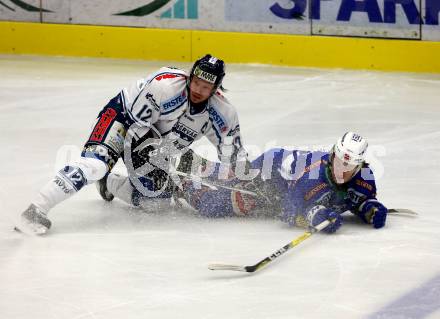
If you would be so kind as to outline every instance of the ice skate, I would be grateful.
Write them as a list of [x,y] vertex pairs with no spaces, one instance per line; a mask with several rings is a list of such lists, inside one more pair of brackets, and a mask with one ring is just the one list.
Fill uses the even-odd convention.
[[51,225],[51,221],[48,219],[46,214],[33,204],[32,204],[21,214],[19,226],[18,224],[15,229],[23,232],[37,235],[41,235],[46,233],[50,229]]
[[100,180],[97,181],[96,184],[97,189],[102,198],[106,201],[111,201],[114,199],[114,195],[108,190],[107,185],[108,174],[106,174],[106,176]]

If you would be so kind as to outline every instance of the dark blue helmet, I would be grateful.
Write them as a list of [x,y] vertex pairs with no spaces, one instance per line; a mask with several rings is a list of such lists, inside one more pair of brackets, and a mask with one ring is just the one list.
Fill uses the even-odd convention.
[[221,86],[223,79],[225,75],[225,65],[224,61],[217,58],[209,54],[208,54],[196,61],[193,66],[191,71],[189,81],[191,81],[194,75],[201,79],[213,84],[215,85],[214,91]]

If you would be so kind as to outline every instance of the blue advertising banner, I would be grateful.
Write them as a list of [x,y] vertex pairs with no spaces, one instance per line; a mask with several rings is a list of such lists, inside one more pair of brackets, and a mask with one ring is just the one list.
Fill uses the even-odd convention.
[[421,34],[420,29],[422,21],[420,13],[421,4],[421,0],[366,0],[362,1],[348,0],[334,0],[330,1],[310,1],[312,16],[312,34],[323,35],[340,35],[389,38],[402,38],[421,39]]
[[439,15],[440,11],[440,0],[243,0],[239,1],[233,0],[225,0],[225,20],[237,22],[283,24],[288,23],[294,30],[297,25],[306,23],[310,24],[311,34],[322,35],[333,35],[394,38],[401,38],[422,39],[424,30],[429,39],[440,39]]
[[296,4],[290,0],[281,0],[277,1],[271,0],[243,0],[239,1],[233,0],[225,0],[225,20],[229,21],[250,22],[277,23],[291,23],[291,20],[298,17],[298,14],[303,14],[306,4],[306,0],[301,1]]

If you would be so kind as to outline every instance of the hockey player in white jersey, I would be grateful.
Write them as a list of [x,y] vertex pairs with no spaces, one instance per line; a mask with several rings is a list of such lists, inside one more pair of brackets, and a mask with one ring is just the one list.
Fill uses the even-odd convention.
[[[161,163],[168,163],[186,151],[193,142],[204,136],[217,148],[219,159],[230,163],[245,158],[246,154],[242,146],[238,117],[235,109],[222,94],[222,82],[225,75],[225,66],[223,61],[208,54],[195,62],[189,75],[182,70],[165,67],[145,78],[140,80],[130,89],[124,89],[105,106],[98,116],[97,121],[78,161],[61,169],[51,181],[41,189],[30,205],[20,216],[17,229],[36,234],[45,234],[52,225],[47,215],[53,207],[79,191],[86,185],[96,182],[101,196],[108,201],[113,200],[113,194],[136,205],[139,197],[152,196],[170,197],[173,190],[173,183],[169,183],[167,171]],[[134,171],[139,178],[133,179],[109,173],[121,156],[130,173]],[[137,182],[142,187],[135,187]],[[158,141],[152,144],[149,140]],[[192,158],[187,156],[187,161]]]

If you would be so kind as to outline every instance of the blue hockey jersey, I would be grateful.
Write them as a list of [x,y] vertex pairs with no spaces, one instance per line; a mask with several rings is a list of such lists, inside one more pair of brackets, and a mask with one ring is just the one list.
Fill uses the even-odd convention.
[[[203,215],[211,217],[240,216],[253,215],[256,210],[268,211],[269,215],[279,215],[287,222],[301,226],[306,226],[304,217],[310,208],[317,205],[322,205],[339,213],[349,210],[357,216],[360,205],[368,199],[376,199],[376,189],[373,172],[369,168],[368,164],[364,164],[360,171],[348,182],[342,185],[338,185],[332,180],[329,162],[330,153],[319,151],[308,151],[277,149],[271,149],[262,154],[252,162],[250,167],[256,176],[252,181],[236,179],[229,184],[238,190],[233,190],[220,187],[216,190],[202,187],[198,189],[192,186],[188,188],[186,194],[188,203]],[[257,197],[240,192],[239,189],[251,190],[261,195]],[[217,182],[215,175],[208,178],[213,182]]]
[[330,153],[321,151],[307,151],[276,149],[271,149],[260,156],[252,162],[252,168],[261,170],[261,178],[265,184],[269,184],[269,188],[280,198],[283,216],[304,216],[311,207],[318,205],[322,205],[339,213],[349,210],[356,215],[360,206],[366,199],[376,199],[376,187],[373,173],[367,164],[363,165],[359,172],[347,183],[339,185],[333,182],[329,162]]

